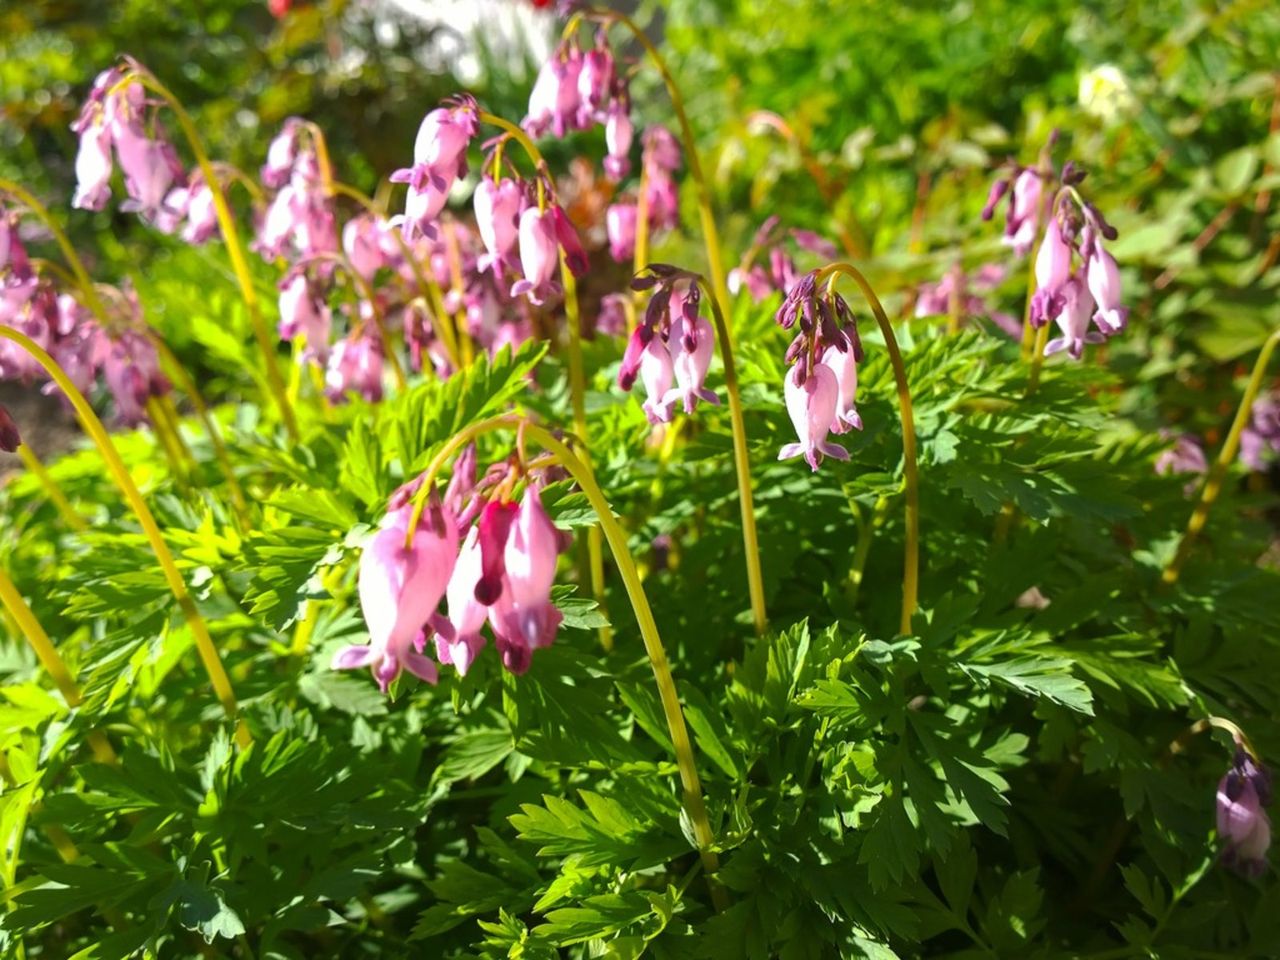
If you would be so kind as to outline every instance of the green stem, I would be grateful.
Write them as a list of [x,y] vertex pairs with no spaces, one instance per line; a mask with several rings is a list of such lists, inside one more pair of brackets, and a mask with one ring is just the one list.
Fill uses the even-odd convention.
[[296,442],[299,436],[295,415],[286,395],[285,386],[276,357],[275,342],[265,323],[237,227],[223,187],[209,158],[193,120],[174,94],[152,74],[134,71],[129,77],[160,97],[170,106],[210,189],[216,216],[253,330],[254,336],[265,361],[267,382],[290,439]]
[[[0,337],[13,341],[35,359],[71,402],[83,427],[98,448],[112,477],[126,498],[152,548],[168,585],[193,635],[199,655],[228,718],[236,719],[237,702],[229,679],[213,641],[177,567],[156,521],[103,425],[85,398],[54,359],[25,335],[5,325],[0,325]],[[240,722],[237,728],[237,738],[246,747],[251,739],[247,726]]]
[[1219,494],[1229,468],[1237,456],[1242,432],[1248,424],[1253,404],[1261,388],[1270,359],[1280,341],[1280,327],[1265,340],[1255,364],[1225,442],[1204,484],[1199,501],[1194,509],[1174,556],[1162,574],[1163,582],[1171,585],[1177,582],[1194,541],[1205,525],[1209,511]]
[[23,442],[16,451],[27,470],[34,475],[44,489],[51,502],[67,524],[76,531],[83,532],[88,529],[88,523],[72,506],[61,489],[31,448]]
[[665,60],[657,48],[640,27],[626,14],[613,10],[594,8],[584,12],[584,16],[604,24],[617,23],[625,27],[643,48],[663,80],[679,124],[691,174],[697,189],[700,223],[704,239],[714,298],[726,313],[730,301],[723,262],[723,257],[713,210],[711,193],[701,164],[693,131],[686,112],[683,99]]
[[[74,709],[82,702],[83,697],[65,662],[4,568],[0,568],[0,600],[28,641],[41,664],[52,679],[69,707]],[[114,763],[117,757],[108,740],[100,733],[95,731],[89,735],[89,742],[97,758],[103,763]]]
[[763,635],[767,626],[767,618],[758,539],[757,535],[745,425],[731,339],[723,313],[715,297],[711,297],[711,310],[720,342],[721,354],[729,403],[736,474],[739,496],[747,577],[754,624],[758,635]]
[[854,280],[870,307],[885,340],[897,388],[903,434],[905,494],[905,528],[903,593],[900,629],[901,634],[910,634],[912,620],[918,601],[919,549],[919,484],[916,441],[912,401],[904,362],[890,322],[876,294],[863,274],[850,263],[834,263],[819,271],[817,283],[827,280],[829,292],[833,292],[836,276],[842,274]]
[[[457,451],[483,434],[499,430],[522,430],[524,435],[552,455],[574,478],[595,511],[630,600],[654,674],[675,753],[683,789],[685,810],[690,819],[702,862],[710,880],[719,865],[691,744],[669,663],[633,557],[628,547],[625,533],[615,517],[587,462],[579,457],[546,429],[515,416],[501,416],[471,424],[446,442],[430,463],[414,502],[414,512],[408,528],[414,531],[436,475]],[[724,889],[712,882],[712,896],[718,910],[726,906]]]

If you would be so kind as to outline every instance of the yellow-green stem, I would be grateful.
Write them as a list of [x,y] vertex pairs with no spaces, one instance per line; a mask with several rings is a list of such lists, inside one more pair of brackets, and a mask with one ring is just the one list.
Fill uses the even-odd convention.
[[885,340],[897,388],[903,434],[905,495],[905,527],[903,593],[900,627],[901,634],[909,634],[918,599],[919,553],[919,481],[912,401],[904,363],[892,326],[876,294],[863,274],[850,263],[834,263],[819,271],[817,282],[828,281],[828,291],[833,292],[836,275],[842,274],[854,280],[870,307]]
[[1226,440],[1203,486],[1199,500],[1195,507],[1173,558],[1163,571],[1162,578],[1165,584],[1176,584],[1195,539],[1206,524],[1209,511],[1219,494],[1229,468],[1236,458],[1242,433],[1249,421],[1253,404],[1261,388],[1270,359],[1280,341],[1280,327],[1265,340],[1254,366]]
[[473,360],[473,345],[467,329],[467,314],[464,298],[464,281],[461,254],[455,224],[451,221],[447,221],[443,225],[447,263],[450,271],[451,282],[458,306],[453,319],[453,328],[460,347],[461,359],[464,366],[470,366]]
[[697,189],[700,222],[705,244],[714,297],[727,314],[729,298],[721,248],[713,210],[710,189],[698,154],[696,141],[684,105],[683,99],[665,60],[658,49],[639,26],[627,15],[617,11],[597,8],[587,11],[585,15],[602,23],[618,23],[624,26],[644,49],[660,75],[666,88],[679,124],[690,171]]
[[712,883],[712,894],[718,910],[725,905],[725,892],[710,877],[720,867],[691,744],[668,660],[624,531],[613,514],[589,466],[546,429],[515,416],[500,416],[470,425],[446,442],[430,463],[414,502],[415,511],[408,529],[414,529],[433,484],[434,476],[457,451],[483,434],[498,430],[523,430],[525,438],[537,444],[557,459],[578,484],[597,515],[631,603],[654,674],[675,753],[683,789],[685,810],[690,819],[701,859]]
[[274,338],[265,323],[236,223],[223,188],[192,119],[175,95],[151,73],[134,72],[131,77],[160,97],[170,106],[209,187],[215,210],[215,214],[241,293],[259,349],[263,356],[267,381],[288,435],[296,442],[299,436],[295,415],[288,399],[277,359]]
[[[648,177],[647,169],[642,165],[640,172],[640,179],[636,205],[637,209],[633,258],[633,274],[638,275],[648,264],[649,216],[649,201],[647,185]],[[639,291],[634,291],[633,297],[637,302],[643,294]]]
[[[48,673],[69,707],[75,709],[82,701],[82,695],[65,662],[21,594],[4,569],[0,566],[0,600],[26,638],[44,669]],[[101,733],[93,732],[88,738],[94,753],[101,762],[110,763],[115,762],[116,756],[108,741]]]
[[210,441],[216,459],[226,480],[233,510],[241,530],[246,530],[251,525],[247,502],[224,443],[201,393],[194,380],[181,362],[160,336],[148,327],[147,334],[170,373],[175,379],[179,387],[193,405]]
[[[229,679],[213,641],[153,516],[108,433],[86,399],[54,359],[24,334],[8,326],[0,325],[0,337],[13,341],[35,359],[62,391],[74,408],[82,426],[98,448],[109,472],[128,502],[152,548],[168,585],[193,635],[199,655],[221,704],[230,720],[237,717],[237,702]],[[237,737],[243,746],[251,742],[248,728],[242,723],[237,728]]]
[[711,309],[721,350],[731,423],[736,476],[739,493],[741,518],[748,586],[753,619],[757,634],[763,635],[767,625],[767,618],[751,482],[750,465],[743,412],[730,335],[723,313],[714,296],[711,300]]
[[84,518],[75,510],[47,469],[29,446],[24,443],[19,445],[16,452],[29,472],[34,475],[43,488],[50,501],[67,524],[72,528],[81,532],[88,529],[88,525]]
[[[561,277],[565,293],[564,303],[568,330],[568,362],[571,400],[575,432],[586,450],[590,447],[585,410],[585,376],[581,345],[580,315],[575,279],[562,252],[561,257]],[[538,172],[540,185],[543,178],[549,178],[546,162],[537,147],[521,128],[498,116],[481,111],[478,120],[498,127],[519,143]],[[599,531],[594,527],[588,530],[586,572],[596,601],[604,611],[604,581],[603,548]],[[606,651],[612,649],[612,631],[607,627],[600,630],[600,641]]]
[[179,488],[185,492],[189,491],[190,464],[185,459],[179,442],[174,435],[167,411],[158,398],[153,396],[147,399],[145,407],[156,440],[170,466],[170,471]]
[[[444,345],[452,367],[455,371],[461,369],[458,343],[444,307],[443,294],[433,276],[426,272],[399,230],[393,230],[392,234],[403,258],[409,265],[420,288],[426,290],[432,301],[432,317],[437,335]],[[384,217],[383,211],[374,200],[356,188],[335,180],[330,182],[329,187],[333,194],[346,196],[354,200],[370,213],[378,217]]]
[[1050,330],[1049,324],[1046,322],[1037,329],[1034,337],[1033,348],[1028,375],[1028,381],[1025,395],[1029,397],[1038,389],[1044,358],[1044,354]]

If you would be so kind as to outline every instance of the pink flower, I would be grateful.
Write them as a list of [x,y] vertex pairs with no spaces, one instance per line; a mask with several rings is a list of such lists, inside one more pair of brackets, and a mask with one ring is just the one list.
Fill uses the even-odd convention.
[[388,265],[383,242],[383,224],[371,213],[363,213],[349,220],[344,226],[342,236],[343,249],[355,272],[367,280],[372,280],[379,269]]
[[435,615],[431,621],[436,631],[435,642],[437,658],[440,662],[453,665],[460,675],[465,676],[486,641],[480,632],[489,614],[488,606],[476,599],[476,588],[482,574],[482,557],[477,528],[472,526],[462,547],[445,592],[448,614],[447,618]]
[[553,204],[548,208],[554,224],[557,243],[564,254],[565,263],[575,277],[582,277],[587,271],[590,264],[575,227],[562,207],[558,204]]
[[577,89],[580,105],[580,125],[585,127],[597,116],[601,114],[613,87],[615,75],[615,67],[612,55],[602,36],[594,48],[584,55],[578,76]]
[[673,419],[673,405],[665,399],[671,390],[674,377],[674,367],[668,347],[659,336],[653,336],[640,354],[639,373],[647,398],[642,407],[651,424],[668,423]]
[[202,176],[194,180],[187,194],[187,201],[185,210],[186,222],[182,232],[183,241],[193,245],[201,245],[218,233],[219,229],[213,191]]
[[383,350],[381,342],[376,337],[367,335],[352,335],[338,342],[330,355],[325,378],[326,394],[331,402],[337,404],[345,402],[347,393],[356,392],[362,395],[367,402],[374,403],[380,401],[383,395]]
[[560,288],[554,279],[558,260],[557,225],[552,209],[543,211],[532,205],[521,214],[518,233],[520,259],[524,277],[511,287],[511,296],[527,295],[532,303],[539,305],[560,292]]
[[541,137],[550,129],[556,137],[563,137],[569,130],[583,127],[580,116],[581,100],[578,87],[583,61],[581,51],[572,47],[562,47],[544,64],[536,80],[530,98],[527,115],[521,125],[533,138]]
[[1081,279],[1071,275],[1063,285],[1058,300],[1060,307],[1055,319],[1062,333],[1061,337],[1055,338],[1046,344],[1044,355],[1049,356],[1065,349],[1073,359],[1079,360],[1082,356],[1085,343],[1101,343],[1106,339],[1100,332],[1088,330],[1094,306],[1093,300]]
[[[715,393],[705,388],[704,384],[714,350],[714,333],[711,326],[706,320],[695,316],[693,320],[681,315],[673,322],[669,339],[671,346],[676,386],[663,395],[663,403],[670,404],[678,399],[683,401],[683,408],[686,414],[693,414],[699,399],[718,405],[720,401]],[[675,312],[674,301],[671,311]]]
[[1045,324],[1060,311],[1063,288],[1068,279],[1071,269],[1071,248],[1064,239],[1057,219],[1051,218],[1045,232],[1037,257],[1034,270],[1037,286],[1031,302],[1031,320],[1038,326]]
[[123,125],[113,136],[117,156],[124,174],[126,189],[131,199],[121,205],[121,209],[136,211],[147,217],[154,217],[160,210],[169,189],[176,179],[171,148],[160,141],[148,137],[130,125]]
[[511,673],[520,674],[528,668],[532,651],[551,645],[563,617],[551,602],[550,595],[555,576],[559,539],[556,529],[543,507],[536,487],[531,484],[526,490],[508,538],[504,555],[505,575],[503,591],[490,610],[490,620],[504,665]]
[[412,508],[407,506],[385,518],[381,527],[361,553],[358,582],[361,607],[371,637],[368,645],[352,645],[339,650],[332,661],[332,669],[350,669],[369,666],[384,693],[404,669],[431,684],[437,681],[437,665],[421,653],[425,640],[423,629],[439,604],[454,569],[458,548],[458,534],[453,520],[438,506],[430,507],[415,530],[409,547],[405,545]]
[[159,361],[155,346],[147,337],[133,330],[124,330],[112,341],[102,365],[103,378],[115,401],[117,417],[124,425],[135,426],[146,419],[145,406],[148,398],[166,395],[172,387],[159,369]]
[[1266,856],[1271,840],[1270,821],[1263,807],[1269,804],[1271,797],[1270,778],[1268,773],[1240,750],[1235,764],[1221,780],[1217,789],[1216,818],[1217,833],[1224,842],[1223,861],[1248,876],[1259,876],[1266,870]]
[[278,331],[282,340],[291,341],[301,334],[305,340],[303,357],[322,364],[328,356],[331,325],[331,312],[324,300],[314,289],[306,272],[298,271],[287,275],[281,283],[278,303],[280,316]]
[[637,222],[637,206],[632,203],[617,203],[608,207],[606,214],[606,228],[610,246],[610,253],[614,260],[621,263],[630,260],[635,249]]
[[644,163],[651,171],[655,169],[673,173],[681,167],[681,148],[675,137],[665,126],[653,125],[646,130],[643,138],[644,146]]
[[630,116],[630,105],[622,98],[616,98],[609,108],[605,123],[605,135],[607,154],[603,164],[607,178],[614,182],[620,182],[630,170],[630,152],[633,141],[633,126]]
[[1129,311],[1122,304],[1120,275],[1115,260],[1103,247],[1100,241],[1095,240],[1086,265],[1086,274],[1089,291],[1097,303],[1097,309],[1093,316],[1094,321],[1104,334],[1110,335],[1123,331],[1127,325]]
[[824,455],[840,460],[849,460],[849,454],[844,448],[826,440],[835,420],[839,396],[839,387],[835,374],[825,364],[816,364],[803,380],[803,363],[797,363],[787,373],[784,390],[786,407],[800,441],[783,445],[777,459],[782,460],[803,456],[814,471],[818,470]]
[[837,433],[844,433],[850,428],[861,430],[864,425],[856,407],[857,375],[857,359],[855,349],[851,346],[843,351],[833,344],[825,350],[822,359],[822,364],[831,369],[835,376],[838,389],[836,418],[831,429]]
[[498,271],[509,259],[517,242],[519,229],[518,223],[521,210],[525,198],[518,182],[512,179],[506,179],[496,182],[486,175],[476,187],[473,200],[478,230],[488,255],[480,257],[479,268]]
[[451,107],[441,107],[429,112],[421,123],[415,139],[413,171],[416,177],[415,185],[422,190],[423,180],[429,181],[438,190],[447,194],[456,180],[466,173],[466,151],[478,128],[478,112],[474,101],[464,97]]
[[298,139],[304,122],[298,117],[289,117],[285,122],[281,130],[269,145],[266,162],[261,169],[261,178],[265,186],[276,189],[284,186],[290,178],[297,153]]
[[1008,208],[1005,231],[1001,241],[1013,247],[1017,256],[1023,256],[1031,249],[1038,226],[1043,186],[1040,176],[1033,170],[1029,168],[1021,171],[1014,183],[1012,199]]
[[81,134],[75,165],[77,187],[72,202],[74,208],[102,211],[111,195],[110,181],[114,168],[111,157],[111,137],[105,124],[90,123]]
[[640,325],[633,331],[628,340],[620,365],[617,380],[619,387],[624,391],[629,391],[633,388],[636,378],[639,374],[644,351],[654,334],[653,329],[646,325]]

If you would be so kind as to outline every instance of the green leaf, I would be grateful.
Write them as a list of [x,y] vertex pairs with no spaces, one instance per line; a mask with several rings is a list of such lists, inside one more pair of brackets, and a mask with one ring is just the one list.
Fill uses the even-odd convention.
[[1012,689],[1021,694],[1034,698],[1042,697],[1074,711],[1088,715],[1093,715],[1092,693],[1088,686],[1071,674],[1072,661],[1064,658],[1027,655],[995,663],[960,663],[961,670],[986,687],[993,683]]

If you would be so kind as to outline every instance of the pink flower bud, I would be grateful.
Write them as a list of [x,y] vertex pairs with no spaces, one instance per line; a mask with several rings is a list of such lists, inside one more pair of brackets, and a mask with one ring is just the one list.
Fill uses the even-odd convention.
[[465,675],[486,641],[480,632],[489,614],[488,607],[476,599],[477,586],[482,574],[482,555],[478,535],[478,527],[472,527],[462,547],[445,593],[448,615],[448,619],[437,616],[433,621],[436,631],[436,648],[438,661],[453,665],[460,675]]
[[584,55],[577,81],[577,90],[580,102],[581,119],[580,124],[585,127],[602,111],[613,86],[615,71],[613,56],[605,44],[599,44]]
[[1008,210],[1003,242],[1012,246],[1018,256],[1025,255],[1030,249],[1039,225],[1041,200],[1044,191],[1041,177],[1033,169],[1023,169],[1015,181],[1013,187],[1013,193]]
[[560,290],[554,279],[558,260],[558,249],[555,217],[551,210],[541,211],[534,205],[523,211],[520,219],[518,235],[521,266],[525,277],[516,282],[511,289],[511,296],[527,295],[532,304],[540,305]]
[[631,203],[617,203],[608,207],[606,214],[606,227],[610,248],[610,253],[614,260],[621,263],[631,259],[635,249],[637,222],[637,206]]
[[610,106],[605,125],[605,134],[607,153],[604,163],[605,175],[613,182],[621,181],[630,170],[630,153],[633,141],[633,127],[628,104],[620,97]]
[[20,433],[8,410],[4,405],[0,403],[0,450],[10,453],[14,453],[22,442]]
[[1100,343],[1105,339],[1102,334],[1088,329],[1094,306],[1093,300],[1081,279],[1072,275],[1062,286],[1059,300],[1060,309],[1054,318],[1063,335],[1046,343],[1044,355],[1049,356],[1065,349],[1073,359],[1079,360],[1082,356],[1084,345],[1088,343]]
[[475,599],[483,605],[488,606],[496,602],[504,589],[505,559],[506,544],[518,509],[514,503],[491,501],[483,509],[478,526],[478,540],[482,558],[482,570],[474,588]]
[[264,185],[270,188],[277,189],[285,185],[291,176],[297,151],[298,138],[304,122],[298,117],[289,117],[285,122],[281,130],[271,142],[268,148],[267,159],[260,172]]
[[647,398],[642,407],[651,424],[668,423],[673,419],[673,406],[664,399],[671,389],[674,377],[674,366],[667,346],[660,337],[654,336],[643,349],[640,358],[639,373]]
[[278,304],[280,316],[278,331],[282,340],[291,341],[301,335],[305,341],[303,358],[322,364],[328,357],[331,326],[331,313],[329,307],[314,289],[307,275],[302,270],[287,276],[281,283]]
[[121,205],[121,209],[136,211],[147,217],[154,217],[161,207],[167,193],[175,178],[168,151],[162,142],[148,137],[130,125],[119,127],[113,137],[116,153],[124,174],[126,189],[131,199]]
[[836,418],[831,429],[837,433],[844,433],[850,428],[862,430],[863,424],[856,407],[857,375],[857,362],[855,350],[851,347],[843,352],[837,346],[830,346],[825,350],[821,362],[835,374],[838,389]]
[[110,181],[114,169],[110,152],[111,145],[109,132],[105,124],[94,123],[87,126],[81,135],[75,165],[77,187],[72,202],[73,207],[80,209],[99,210],[104,208],[111,194]]
[[330,355],[325,378],[326,394],[332,404],[345,403],[349,392],[359,393],[367,402],[374,403],[382,400],[383,388],[384,356],[381,341],[372,336],[363,335],[348,337],[338,342]]
[[[714,333],[711,326],[705,319],[699,318],[691,324],[681,315],[673,322],[669,342],[671,349],[676,385],[664,395],[663,402],[669,405],[680,399],[686,414],[693,414],[699,399],[718,405],[720,401],[717,395],[703,386],[714,351]],[[675,314],[675,303],[671,310]]]
[[506,179],[496,182],[491,177],[485,176],[476,187],[473,200],[478,230],[487,251],[487,256],[481,258],[480,269],[498,269],[508,260],[518,240],[518,221],[525,196],[516,180]]
[[382,224],[371,214],[365,213],[351,219],[344,226],[342,234],[342,245],[348,259],[356,273],[367,280],[372,280],[379,269],[388,265],[382,238]]
[[1051,218],[1040,247],[1034,269],[1037,285],[1031,304],[1031,320],[1038,325],[1042,325],[1060,311],[1062,289],[1071,272],[1071,249],[1064,239],[1057,218]]
[[561,205],[555,204],[548,209],[552,216],[558,245],[564,253],[565,262],[575,277],[582,277],[588,270],[589,262],[576,229]]
[[563,137],[569,130],[583,126],[579,114],[581,102],[578,85],[583,63],[581,51],[575,48],[561,48],[541,68],[530,97],[528,112],[521,126],[533,137],[541,137],[550,129],[556,137]]
[[801,383],[803,364],[799,363],[791,367],[785,379],[784,390],[786,407],[800,442],[783,445],[777,459],[782,460],[803,456],[814,471],[818,470],[824,455],[840,460],[849,460],[849,454],[844,448],[826,440],[835,420],[839,396],[839,386],[832,370],[824,364],[816,364]]
[[1114,259],[1102,246],[1101,241],[1096,241],[1086,265],[1086,274],[1089,291],[1097,303],[1097,310],[1092,318],[1105,335],[1121,332],[1127,325],[1129,310],[1122,305],[1121,282],[1117,265]]
[[186,221],[182,233],[183,241],[193,245],[202,245],[219,232],[216,208],[212,189],[201,176],[193,182],[187,194]]
[[1271,843],[1271,826],[1256,785],[1252,780],[1238,775],[1233,771],[1222,778],[1217,789],[1216,820],[1217,832],[1225,844],[1224,860],[1247,875],[1259,875],[1266,869],[1265,857]]
[[490,620],[504,664],[512,673],[521,673],[527,668],[531,651],[551,645],[563,617],[550,601],[551,588],[554,582],[559,543],[556,529],[542,506],[538,490],[532,485],[527,488],[508,539],[504,556],[506,572],[503,594],[490,610]]
[[[430,684],[437,682],[436,664],[420,652],[425,642],[423,630],[440,602],[453,571],[458,551],[458,536],[455,524],[437,507],[429,509],[414,532],[409,548],[405,544],[411,508],[407,507],[384,520],[385,526],[376,533],[361,555],[358,579],[360,602],[370,636],[368,646],[349,646],[337,652],[331,665],[335,670],[369,666],[384,693],[404,668]],[[436,511],[436,523],[429,515]]]

